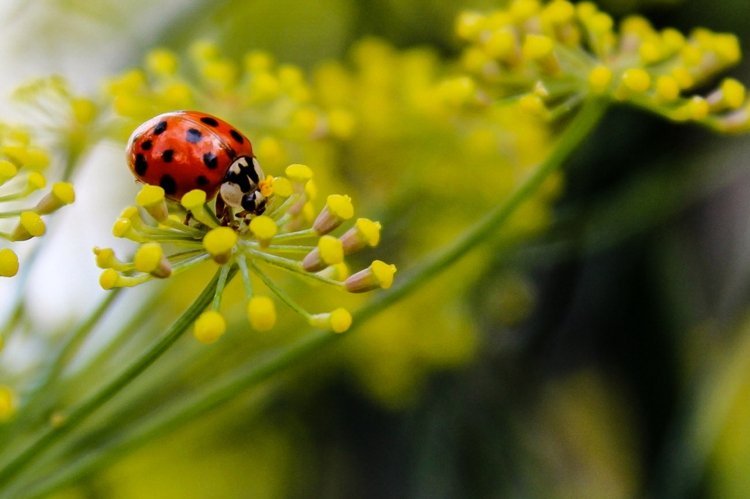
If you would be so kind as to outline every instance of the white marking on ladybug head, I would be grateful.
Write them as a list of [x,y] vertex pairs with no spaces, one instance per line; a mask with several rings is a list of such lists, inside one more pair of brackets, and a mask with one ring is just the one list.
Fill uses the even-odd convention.
[[258,158],[253,157],[252,160],[253,168],[258,178],[258,182],[265,179],[265,175],[263,169],[262,169],[260,164],[257,159]]
[[231,182],[223,182],[220,187],[220,195],[228,206],[238,209],[242,209],[242,201],[244,193],[238,184]]

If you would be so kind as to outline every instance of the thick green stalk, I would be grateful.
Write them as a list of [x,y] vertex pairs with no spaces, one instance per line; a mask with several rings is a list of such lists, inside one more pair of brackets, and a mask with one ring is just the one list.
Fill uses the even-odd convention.
[[[163,337],[154,344],[141,356],[132,363],[119,375],[77,406],[71,409],[64,417],[58,425],[49,427],[45,430],[28,446],[6,465],[0,472],[0,486],[4,486],[28,465],[40,456],[44,450],[84,421],[93,413],[143,372],[176,342],[199,315],[212,301],[219,278],[220,269],[212,280],[186,311],[172,325]],[[228,278],[232,277],[237,270],[233,267]]]
[[76,460],[31,489],[25,489],[30,497],[40,497],[74,482],[81,476],[105,464],[130,449],[172,428],[212,409],[231,399],[244,390],[267,379],[273,375],[297,364],[340,338],[344,338],[364,322],[392,304],[406,297],[458,261],[466,254],[493,235],[526,199],[537,190],[549,174],[561,167],[563,163],[597,125],[606,108],[606,103],[599,101],[588,101],[565,130],[551,153],[522,183],[512,194],[449,246],[440,250],[430,259],[399,280],[398,284],[356,313],[352,329],[346,334],[316,331],[306,335],[289,346],[264,354],[255,362],[244,365],[190,397],[167,408],[120,437]]

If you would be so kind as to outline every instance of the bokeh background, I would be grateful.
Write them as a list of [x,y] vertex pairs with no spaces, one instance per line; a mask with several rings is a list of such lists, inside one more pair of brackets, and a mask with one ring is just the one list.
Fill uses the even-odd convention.
[[[539,200],[491,244],[311,362],[122,454],[56,497],[86,498],[187,497],[457,498],[464,497],[747,497],[750,493],[750,243],[750,142],[744,137],[721,137],[696,127],[678,126],[630,109],[615,108]],[[162,1],[4,0],[0,6],[2,29],[0,90],[7,94],[24,80],[54,73],[65,76],[77,93],[96,95],[113,76],[137,64],[156,46],[184,54],[197,39],[213,40],[227,58],[240,59],[248,50],[261,49],[324,80],[325,61],[338,61],[366,82],[368,69],[385,79],[383,96],[420,75],[441,74],[460,53],[453,31],[454,16],[464,8],[490,8],[503,2],[420,0],[255,0],[172,0]],[[404,269],[460,232],[512,187],[505,171],[515,164],[531,164],[543,155],[556,130],[504,116],[493,117],[492,140],[502,137],[515,160],[487,144],[469,120],[458,123],[461,139],[450,139],[447,127],[403,115],[396,100],[384,109],[393,115],[362,122],[365,132],[313,158],[330,170],[331,186],[345,185],[366,212],[384,220],[384,251]],[[79,201],[59,218],[31,279],[30,315],[41,330],[73,324],[101,295],[90,251],[93,245],[111,244],[110,224],[137,189],[125,167],[121,142],[98,143],[75,178]],[[100,418],[89,423],[89,438],[60,459],[78,459],[107,440],[97,440],[96,425],[147,420],[155,411],[261,349],[283,343],[292,322],[268,337],[237,329],[222,348],[206,355],[191,343],[173,351],[148,376],[165,378],[163,390],[136,384]],[[602,0],[598,5],[618,17],[639,11],[659,26],[675,26],[686,32],[697,25],[738,34],[746,51],[750,44],[750,4],[745,0]],[[153,322],[165,321],[190,299],[161,288],[139,296],[162,303]],[[120,316],[108,317],[108,325],[120,322],[143,301],[129,297]],[[485,193],[459,188],[468,175],[488,184]],[[143,338],[122,349],[125,360],[148,340]],[[731,74],[750,82],[747,63]],[[409,126],[388,128],[406,118]]]

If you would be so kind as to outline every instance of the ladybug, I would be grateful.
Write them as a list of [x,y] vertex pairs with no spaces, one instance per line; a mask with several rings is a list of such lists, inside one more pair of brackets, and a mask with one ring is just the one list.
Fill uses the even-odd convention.
[[217,215],[224,221],[230,216],[227,206],[240,212],[235,216],[242,217],[249,214],[258,215],[265,211],[266,200],[258,187],[265,176],[253,152],[251,142],[233,126],[215,116],[195,111],[176,111],[161,114],[143,123],[132,133],[127,146],[127,157],[130,168],[137,180],[148,184],[162,186],[167,198],[178,200],[186,193],[194,189],[204,190],[210,200],[218,193],[216,204]]

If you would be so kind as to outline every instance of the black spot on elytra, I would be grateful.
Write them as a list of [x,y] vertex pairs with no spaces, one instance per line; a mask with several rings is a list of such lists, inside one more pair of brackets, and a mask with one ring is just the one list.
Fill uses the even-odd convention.
[[193,128],[191,128],[187,130],[186,135],[186,140],[190,143],[196,144],[195,143],[199,142],[202,136],[201,132],[197,129]]
[[214,169],[217,167],[218,163],[218,159],[216,155],[212,152],[209,151],[203,155],[203,161],[206,167],[210,169]]
[[174,150],[170,149],[168,149],[163,151],[161,157],[164,162],[172,162],[174,154]]
[[151,149],[152,147],[152,141],[150,140],[145,140],[141,145],[141,149],[145,151],[147,151]]
[[230,134],[234,140],[241,144],[245,141],[243,137],[240,133],[233,129],[231,131],[230,129]]
[[177,188],[176,182],[174,178],[169,174],[165,174],[160,178],[159,184],[164,190],[167,195],[172,195],[176,192]]
[[208,184],[208,180],[205,176],[201,175],[196,178],[196,182],[198,186],[204,186]]
[[218,125],[218,121],[213,118],[209,117],[201,117],[200,121],[212,127],[217,127]]
[[146,160],[143,154],[137,154],[135,161],[135,171],[137,175],[142,176],[146,173],[148,165]]
[[231,147],[227,147],[226,150],[228,157],[229,155],[230,160],[234,160],[235,159],[237,155],[236,151],[232,148]]
[[167,122],[165,121],[160,121],[155,127],[153,131],[154,135],[159,135],[164,132],[167,128]]

